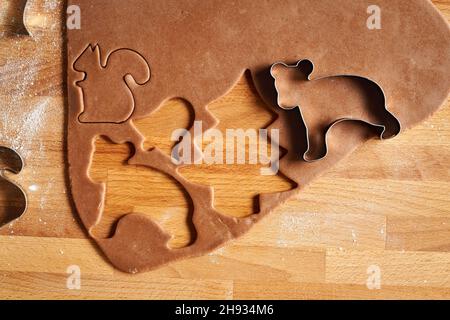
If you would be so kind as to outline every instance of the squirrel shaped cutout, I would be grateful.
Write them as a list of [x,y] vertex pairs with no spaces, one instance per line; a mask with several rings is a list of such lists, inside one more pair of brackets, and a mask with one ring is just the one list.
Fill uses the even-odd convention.
[[302,60],[294,65],[288,65],[280,62],[273,65],[270,72],[275,81],[275,85],[278,97],[278,107],[287,110],[298,108],[307,132],[306,150],[303,156],[304,160],[310,162],[323,159],[328,154],[327,137],[332,127],[343,121],[359,121],[379,129],[381,139],[389,139],[398,135],[401,130],[400,122],[387,109],[385,95],[381,87],[374,82],[366,78],[350,75],[333,76],[317,79],[310,79],[315,67],[310,60]]
[[75,62],[74,67],[76,70],[85,74],[84,79],[77,82],[77,86],[81,88],[83,99],[83,110],[79,117],[79,121],[83,123],[122,123],[128,120],[133,114],[135,107],[135,100],[132,90],[149,82],[151,75],[150,68],[147,62],[140,54],[133,50],[129,49],[118,49],[109,54],[104,65],[102,62],[100,47],[89,45]]

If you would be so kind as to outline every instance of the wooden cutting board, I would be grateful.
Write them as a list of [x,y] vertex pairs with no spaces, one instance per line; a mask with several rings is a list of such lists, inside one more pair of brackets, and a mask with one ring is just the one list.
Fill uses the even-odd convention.
[[[298,199],[288,202],[244,237],[207,256],[180,262],[156,271],[139,275],[127,275],[113,269],[81,228],[69,196],[65,163],[65,99],[60,1],[34,0],[26,19],[34,38],[15,35],[20,29],[20,1],[9,0],[0,4],[0,64],[5,63],[0,69],[0,145],[14,147],[25,158],[26,166],[21,175],[10,177],[28,191],[29,209],[21,220],[0,229],[0,298],[56,298],[211,299],[281,299],[404,298],[450,298],[450,107],[445,107],[425,123],[391,141],[372,141],[311,185]],[[131,150],[125,145],[115,145],[99,138],[91,175],[94,180],[107,182],[107,199],[104,219],[95,233],[108,237],[113,229],[115,219],[125,212],[133,211],[149,214],[175,236],[170,245],[178,247],[188,244],[195,235],[189,223],[189,202],[177,184],[168,177],[150,170],[123,165]],[[201,166],[183,171],[189,179],[215,186],[217,208],[231,215],[244,216],[255,211],[255,197],[260,193],[288,190],[293,184],[282,176],[269,177],[259,175],[259,165]],[[275,116],[258,98],[247,74],[229,94],[213,104],[209,109],[221,120],[219,128],[265,128]],[[191,107],[182,101],[169,101],[158,113],[136,124],[149,140],[167,152],[171,149],[170,134],[174,129],[185,127],[192,119]],[[75,265],[81,269],[81,290],[69,290],[67,268]],[[380,267],[381,290],[369,290],[366,284],[372,266]],[[433,1],[450,21],[450,0]],[[0,218],[8,211],[1,209]]]

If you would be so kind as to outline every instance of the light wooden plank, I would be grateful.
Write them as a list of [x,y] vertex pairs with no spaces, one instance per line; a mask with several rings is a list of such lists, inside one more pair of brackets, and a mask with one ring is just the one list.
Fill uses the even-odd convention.
[[326,282],[331,283],[349,284],[366,285],[368,277],[368,269],[372,266],[379,266],[381,273],[381,286],[401,286],[424,287],[450,288],[450,253],[432,252],[434,253],[423,252],[378,251],[374,250],[369,251],[341,250],[328,249],[326,257]]
[[313,183],[307,190],[299,196],[299,200],[296,204],[298,210],[309,212],[328,212],[344,214],[383,215],[409,217],[445,217],[450,215],[450,207],[448,203],[448,195],[450,191],[450,180],[444,181],[428,181],[385,179],[361,179],[355,178],[349,179],[324,176]]
[[64,273],[70,265],[77,265],[83,268],[83,273],[90,274],[113,274],[113,270],[104,260],[90,240],[38,237],[0,236],[0,270],[6,271],[27,272]]
[[40,299],[45,295],[46,299],[62,299],[111,300],[115,299],[152,300],[171,299],[175,300],[196,299],[211,299],[228,300],[233,298],[233,281],[215,280],[190,280],[163,278],[146,280],[129,278],[122,280],[100,275],[82,276],[80,290],[70,290],[67,286],[67,274],[25,273],[16,271],[9,273],[0,273],[0,299]]
[[180,262],[164,269],[174,269],[180,277],[184,278],[203,279],[215,279],[264,281],[270,279],[279,279],[283,281],[312,281],[323,282],[325,279],[325,251],[305,248],[301,249],[291,248],[261,247],[257,246],[249,247],[236,244],[218,250],[204,257],[194,259]]
[[387,234],[386,249],[391,250],[421,251],[450,252],[450,217],[443,217],[439,218],[427,217],[408,218],[400,217],[388,217],[387,224]]
[[241,299],[280,300],[280,299],[295,300],[329,300],[333,299],[338,300],[362,300],[411,299],[450,299],[450,289],[446,288],[414,287],[390,286],[385,286],[380,290],[370,290],[364,285],[338,284],[329,283],[325,284],[311,283],[298,283],[282,281],[267,281],[263,282],[243,281],[237,281],[234,286],[234,299]]
[[291,247],[298,247],[309,246],[319,248],[335,247],[336,248],[344,247],[353,248],[376,248],[380,249],[385,247],[385,219],[383,216],[358,214],[337,214],[332,211],[325,212],[310,211],[302,200],[297,201],[291,201],[282,208],[256,226],[245,236],[239,242],[240,244],[266,246]]
[[[115,271],[111,265],[100,256],[90,241],[81,239],[45,238],[0,236],[0,271],[9,272],[56,273],[65,273],[68,267],[74,265],[78,266],[82,272],[82,276],[101,275],[107,278],[124,281],[133,279],[146,281],[151,279],[166,278],[218,280],[243,280],[252,278],[256,280],[279,279],[298,281],[314,280],[322,283],[325,278],[325,251],[310,249],[251,247],[236,245],[226,247],[206,256],[179,262],[169,266],[151,272],[138,275],[130,275]],[[28,259],[23,259],[24,255]]]

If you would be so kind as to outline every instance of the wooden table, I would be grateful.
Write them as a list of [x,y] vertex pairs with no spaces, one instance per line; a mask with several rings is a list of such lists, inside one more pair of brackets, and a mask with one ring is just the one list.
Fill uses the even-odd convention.
[[[26,160],[26,169],[18,176],[12,178],[28,191],[29,209],[21,219],[0,229],[0,298],[51,298],[86,299],[90,298],[177,299],[242,299],[445,298],[450,298],[450,108],[445,107],[425,123],[391,141],[372,141],[311,185],[298,199],[288,202],[242,238],[207,256],[179,262],[153,272],[137,275],[123,274],[113,269],[81,227],[68,195],[64,140],[66,103],[64,97],[61,22],[61,7],[58,1],[34,0],[26,19],[34,38],[14,35],[20,28],[20,11],[15,0],[0,4],[0,66],[0,97],[2,112],[0,116],[0,144],[17,148]],[[130,210],[148,214],[175,236],[170,245],[178,247],[188,244],[193,237],[189,223],[189,202],[177,184],[162,174],[145,169],[123,165],[130,152],[126,145],[114,145],[100,138],[91,172],[93,179],[107,182],[107,200],[104,220],[95,232],[100,236],[110,236],[116,218]],[[243,216],[253,212],[256,194],[287,190],[293,185],[281,176],[267,177],[259,175],[259,165],[236,166],[201,166],[182,171],[189,179],[215,186],[217,208],[229,214]],[[219,128],[265,128],[275,117],[258,98],[247,74],[233,91],[209,107],[221,122]],[[192,119],[191,107],[182,101],[170,101],[161,111],[138,123],[138,127],[149,139],[148,143],[169,152],[171,147],[169,136],[173,129],[186,127]],[[75,264],[81,268],[81,290],[68,290],[66,268]],[[370,290],[366,285],[371,267],[380,270],[381,290]],[[450,20],[450,0],[433,1]]]

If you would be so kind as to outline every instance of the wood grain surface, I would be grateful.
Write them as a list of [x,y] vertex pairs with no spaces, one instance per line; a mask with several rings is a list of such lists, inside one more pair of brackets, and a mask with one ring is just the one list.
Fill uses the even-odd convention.
[[[19,176],[7,175],[28,191],[29,209],[21,219],[0,229],[0,299],[337,299],[450,298],[450,101],[434,116],[421,125],[390,141],[371,141],[308,187],[298,199],[289,201],[242,238],[207,256],[179,262],[147,274],[129,275],[114,270],[83,230],[70,199],[65,156],[65,118],[67,107],[65,100],[61,1],[33,0],[25,20],[33,37],[26,36],[20,22],[24,1],[6,0],[0,7],[0,144],[18,150],[27,162],[24,171]],[[191,206],[189,200],[176,182],[161,173],[123,164],[132,151],[127,145],[114,145],[101,137],[96,143],[96,155],[90,173],[93,180],[107,182],[106,216],[94,232],[99,236],[109,237],[119,216],[130,211],[145,213],[155,219],[174,236],[170,246],[181,247],[190,243],[195,236],[190,223]],[[261,193],[288,190],[293,187],[292,182],[281,176],[260,176],[258,165],[202,166],[188,167],[181,172],[188,178],[214,187],[216,208],[230,215],[244,216],[256,211],[255,198]],[[264,128],[274,120],[274,115],[257,96],[247,73],[231,92],[211,105],[210,109],[220,121],[219,129],[236,128]],[[149,118],[139,121],[137,125],[147,138],[147,146],[157,146],[169,153],[171,148],[170,134],[174,129],[187,127],[192,120],[192,109],[183,100],[169,102]],[[0,191],[0,223],[16,206],[9,190],[2,187]],[[67,286],[67,267],[77,265],[81,270],[81,290],[70,290]],[[381,289],[371,290],[367,287],[368,271],[371,266],[380,268]],[[433,1],[450,21],[450,0]]]

